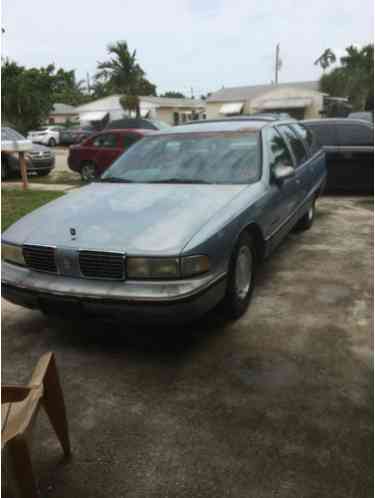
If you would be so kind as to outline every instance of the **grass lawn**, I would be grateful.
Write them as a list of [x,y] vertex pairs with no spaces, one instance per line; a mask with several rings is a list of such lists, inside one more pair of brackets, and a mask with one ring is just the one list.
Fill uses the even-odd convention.
[[16,189],[2,189],[1,208],[2,219],[1,220],[1,230],[3,231],[13,223],[23,216],[46,203],[55,199],[65,194],[62,192],[57,192],[32,190],[24,191]]

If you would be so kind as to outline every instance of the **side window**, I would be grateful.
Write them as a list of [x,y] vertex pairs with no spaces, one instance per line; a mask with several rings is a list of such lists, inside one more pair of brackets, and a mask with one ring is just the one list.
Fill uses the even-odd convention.
[[96,147],[102,147],[115,148],[117,145],[117,136],[113,134],[101,134],[103,135],[99,135],[92,140],[92,145]]
[[126,149],[128,148],[140,139],[142,137],[135,135],[129,135],[131,134],[123,136],[123,141],[122,139],[123,144],[123,148]]
[[280,165],[294,165],[288,148],[283,138],[276,129],[272,127],[273,128],[268,129],[266,137],[267,141],[268,152],[269,162],[270,172],[276,167]]
[[298,135],[305,143],[308,148],[309,154],[309,155],[313,155],[319,148],[315,135],[312,131],[297,123],[293,123],[295,124],[290,125]]
[[339,145],[346,146],[360,146],[373,145],[373,129],[368,126],[359,124],[348,124],[344,123],[337,126]]
[[305,147],[301,139],[291,127],[287,125],[283,125],[278,127],[285,136],[287,141],[288,142],[296,160],[297,166],[301,165],[301,164],[307,160],[307,155]]
[[325,146],[334,146],[338,145],[338,142],[336,130],[336,125],[326,123],[328,124],[308,124],[308,128],[314,132],[317,139],[318,144],[320,147]]

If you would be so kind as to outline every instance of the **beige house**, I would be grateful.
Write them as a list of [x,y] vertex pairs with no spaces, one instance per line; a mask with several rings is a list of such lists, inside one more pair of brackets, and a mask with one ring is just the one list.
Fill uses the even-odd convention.
[[306,82],[300,82],[251,86],[224,88],[212,94],[207,98],[206,109],[206,114],[208,119],[241,114],[253,114],[259,112],[284,112],[295,118],[299,119],[316,118],[321,117],[324,107],[324,96],[326,95],[319,91],[319,83],[316,81],[308,81]]
[[[205,102],[195,99],[172,98],[148,96],[139,96],[140,104],[141,117],[162,121],[170,125],[179,124],[189,120],[202,117],[205,112]],[[76,112],[78,113],[80,122],[85,123],[101,121],[106,119],[110,120],[120,119],[130,114],[125,112],[120,103],[120,99],[121,95],[113,95],[80,106],[75,108]]]
[[78,114],[75,107],[73,106],[61,103],[55,103],[51,112],[48,117],[48,124],[63,124],[69,121],[73,122],[78,120]]

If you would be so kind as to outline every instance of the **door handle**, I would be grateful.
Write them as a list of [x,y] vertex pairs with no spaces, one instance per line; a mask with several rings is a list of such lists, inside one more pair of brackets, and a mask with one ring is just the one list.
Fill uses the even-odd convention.
[[301,180],[300,179],[296,179],[296,184],[299,184],[297,185],[301,184]]

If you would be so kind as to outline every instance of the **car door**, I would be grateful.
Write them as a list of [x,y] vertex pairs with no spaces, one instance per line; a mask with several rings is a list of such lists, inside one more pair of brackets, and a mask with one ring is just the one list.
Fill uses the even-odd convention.
[[264,129],[264,139],[263,143],[265,155],[266,168],[269,172],[269,177],[264,179],[269,182],[266,203],[270,207],[264,210],[263,224],[266,238],[272,240],[272,246],[276,244],[288,230],[288,222],[292,217],[298,205],[299,188],[296,182],[295,175],[281,182],[277,182],[273,175],[273,170],[279,166],[288,166],[295,167],[291,152],[284,138],[274,126]]
[[302,205],[305,200],[307,200],[309,194],[313,183],[313,175],[312,164],[308,161],[309,157],[307,145],[301,135],[304,135],[304,129],[301,130],[298,124],[290,124],[286,125],[282,125],[278,127],[279,130],[283,135],[288,145],[291,152],[296,170],[295,181],[298,190],[296,194],[298,199],[298,205]]
[[97,149],[95,153],[95,162],[98,175],[99,174],[103,173],[114,161],[123,151],[122,145],[120,141],[121,136],[117,133],[113,132],[109,132],[98,135],[92,142],[93,146]]
[[373,165],[373,128],[370,124],[354,122],[347,122],[349,123],[341,122],[337,124],[338,149],[341,162],[331,167],[331,179],[337,189],[353,192],[373,193],[374,166]]

